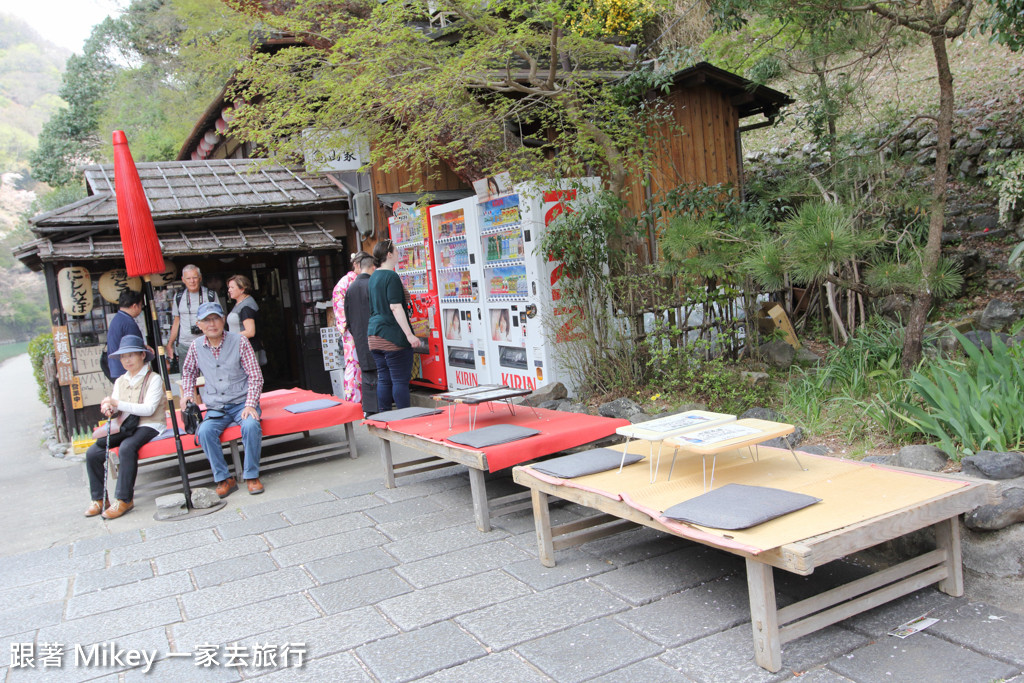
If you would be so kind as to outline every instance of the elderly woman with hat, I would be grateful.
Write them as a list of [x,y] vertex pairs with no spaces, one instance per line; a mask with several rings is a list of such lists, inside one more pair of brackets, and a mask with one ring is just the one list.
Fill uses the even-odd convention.
[[[111,395],[103,399],[100,405],[101,412],[111,420],[109,447],[119,447],[119,468],[113,505],[104,496],[105,473],[104,468],[108,440],[105,427],[100,428],[101,437],[86,452],[86,462],[92,503],[84,514],[88,517],[100,515],[105,519],[115,519],[132,510],[139,449],[157,435],[166,425],[167,400],[161,378],[150,370],[149,363],[155,355],[145,345],[141,337],[134,335],[123,336],[117,349],[108,355],[117,357],[127,371],[115,381]],[[137,425],[133,427],[136,420],[129,417],[137,415]]]

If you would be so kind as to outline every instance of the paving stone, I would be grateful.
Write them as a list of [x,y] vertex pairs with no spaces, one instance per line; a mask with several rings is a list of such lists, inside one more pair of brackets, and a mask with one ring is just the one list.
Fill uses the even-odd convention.
[[209,681],[223,683],[241,680],[241,674],[237,668],[220,666],[199,666],[193,657],[171,657],[156,662],[148,675],[143,673],[140,669],[133,669],[125,672],[124,679],[125,683],[135,683],[159,681],[174,681],[174,683],[205,683]]
[[388,540],[381,533],[371,528],[362,528],[345,533],[337,534],[290,545],[272,550],[271,555],[280,566],[288,566],[307,563],[336,555],[354,551],[363,548],[379,546]]
[[180,596],[187,620],[259,601],[299,592],[313,586],[313,582],[303,570],[297,567],[291,567],[270,573],[266,573],[187,593]]
[[261,534],[276,529],[289,526],[289,522],[280,514],[276,513],[262,515],[249,519],[240,519],[222,524],[216,527],[217,534],[223,539],[230,539],[248,535]]
[[463,526],[473,520],[472,505],[468,507],[456,508],[444,508],[437,512],[417,517],[401,519],[385,523],[377,523],[377,528],[395,541],[417,537],[426,533],[433,533],[447,528]]
[[10,571],[21,571],[26,567],[37,565],[44,565],[69,559],[70,553],[68,546],[55,546],[49,548],[17,554],[0,558],[0,573],[6,573]]
[[229,643],[243,640],[273,629],[276,624],[285,623],[297,624],[318,617],[319,613],[304,595],[296,593],[264,601],[253,601],[237,608],[190,620],[183,624],[175,624],[172,628],[176,645],[179,651],[193,651],[197,645],[208,643]]
[[142,534],[137,530],[132,530],[113,534],[109,534],[94,538],[81,540],[74,543],[72,547],[74,556],[81,556],[96,552],[103,551],[116,547],[122,547],[128,545],[132,545],[143,541]]
[[192,573],[197,585],[200,589],[218,585],[274,571],[278,567],[267,553],[259,552],[200,565],[192,568]]
[[69,644],[81,644],[123,640],[128,643],[141,632],[181,621],[181,613],[175,598],[164,598],[159,600],[141,603],[109,612],[68,621],[40,629],[37,635],[37,642],[55,642]]
[[634,605],[642,605],[670,594],[743,570],[742,559],[701,546],[689,546],[682,549],[615,569],[594,578],[593,582]]
[[616,615],[615,619],[636,632],[665,647],[675,647],[734,627],[745,622],[749,622],[750,614],[746,581],[740,577],[726,577],[716,581],[696,587]]
[[486,653],[481,645],[448,621],[374,642],[357,648],[356,654],[380,680],[394,682],[414,680],[435,672],[481,657]]
[[439,584],[380,602],[378,607],[403,630],[409,630],[476,610],[520,596],[534,593],[529,587],[499,570],[489,572]]
[[199,529],[152,540],[148,539],[143,543],[112,549],[109,554],[110,566],[158,557],[162,555],[208,547],[219,541],[212,529]]
[[897,626],[927,613],[931,616],[937,618],[953,611],[958,607],[966,603],[965,599],[951,597],[932,588],[926,588],[844,620],[841,626],[855,630],[871,638],[881,637]]
[[937,623],[928,628],[928,633],[965,646],[985,655],[1024,667],[1024,616],[980,603],[971,603],[962,606],[954,612],[944,614]]
[[[87,642],[67,643],[59,643],[64,646],[61,667],[41,667],[38,658],[35,669],[13,669],[8,680],[28,683],[39,681],[49,683],[53,681],[57,683],[90,680],[101,680],[110,676],[117,680],[119,672],[131,669],[127,665],[108,658],[101,659],[101,652],[108,652],[112,645],[115,651],[136,650],[144,650],[159,657],[166,653],[168,646],[165,630],[161,627],[146,630],[112,641],[96,641],[90,638]],[[151,676],[156,666],[155,662],[150,670]],[[139,664],[140,673],[144,664]],[[37,657],[39,651],[37,642]]]
[[375,680],[366,672],[351,653],[339,653],[323,658],[309,659],[302,668],[295,667],[283,668],[256,679],[261,683],[308,683],[308,681],[329,681],[333,683],[371,683]]
[[464,683],[468,681],[479,681],[519,683],[544,683],[552,680],[509,650],[501,653],[491,654],[419,679],[421,683]]
[[333,614],[378,603],[389,598],[413,591],[412,587],[390,569],[385,569],[311,589],[309,593],[327,614]]
[[580,582],[525,596],[457,617],[456,621],[491,648],[495,650],[503,650],[523,642],[572,626],[628,609],[628,604],[603,590],[586,582]]
[[65,618],[69,620],[107,612],[143,602],[193,591],[193,584],[187,571],[181,571],[176,573],[159,576],[74,597],[67,601]]
[[[364,607],[292,625],[287,625],[259,636],[259,643],[297,643],[305,645],[311,663],[369,642],[396,635],[399,630],[389,622],[374,607]],[[288,669],[280,661],[278,666],[262,670],[253,666],[250,658],[250,666],[245,669],[247,679],[275,669]],[[334,680],[334,676],[327,676],[324,680]],[[304,670],[291,668],[299,674]]]
[[[491,522],[493,527],[504,530],[513,535],[535,533],[535,524],[532,509],[527,509],[521,511],[492,518]],[[551,508],[550,513],[551,524],[554,526],[578,520],[582,517],[564,508]]]
[[0,585],[7,589],[30,585],[47,580],[61,578],[67,578],[79,572],[103,569],[106,565],[105,553],[92,553],[81,557],[50,561],[39,564],[26,564],[17,568],[0,572]]
[[[527,554],[502,540],[493,542],[462,549],[434,557],[400,565],[395,571],[419,589],[504,567],[527,559]],[[534,563],[540,565],[535,558]]]
[[544,590],[585,578],[613,570],[614,566],[576,548],[571,548],[557,553],[557,562],[555,567],[549,568],[542,565],[538,559],[535,544],[533,555],[525,551],[519,552],[530,557],[506,565],[506,571],[537,590]]
[[151,526],[143,531],[146,541],[154,541],[184,534],[197,532],[233,522],[243,518],[237,509],[229,504],[223,508],[215,512],[191,518],[172,518],[158,525]]
[[678,550],[684,547],[698,545],[680,538],[645,527],[617,534],[581,545],[581,549],[599,558],[620,566],[634,563]]
[[850,679],[837,673],[826,667],[819,667],[801,674],[798,679],[800,683],[854,683]]
[[212,562],[227,559],[243,557],[255,553],[265,552],[270,548],[263,539],[257,536],[246,536],[167,554],[156,557],[155,562],[158,573],[163,574],[184,570]]
[[0,613],[10,610],[28,607],[40,604],[64,600],[68,592],[68,578],[55,578],[22,587],[9,589],[0,591]]
[[663,652],[661,647],[606,618],[590,622],[520,645],[516,649],[525,659],[556,680],[562,682],[578,682],[609,672]]
[[7,636],[23,632],[29,629],[36,629],[61,623],[64,607],[63,601],[58,601],[19,607],[0,613],[0,636]]
[[315,490],[298,496],[255,503],[250,503],[239,506],[238,511],[246,518],[252,518],[272,513],[278,513],[288,510],[294,511],[303,507],[336,500],[335,496],[325,490]]
[[435,556],[458,549],[488,543],[506,537],[505,532],[494,530],[488,533],[480,532],[473,522],[459,526],[427,533],[385,544],[382,548],[402,562],[409,562]]
[[679,672],[656,658],[650,658],[596,678],[591,679],[591,683],[621,683],[625,681],[641,681],[645,683],[678,683],[689,680]]
[[367,510],[365,514],[378,523],[385,523],[393,521],[414,518],[446,509],[429,497],[418,497],[412,499],[381,506]]
[[449,489],[464,486],[468,488],[468,476],[465,468],[460,467],[461,473],[457,476],[449,476],[437,477],[420,481],[411,481],[405,477],[397,488],[390,489],[385,488],[377,491],[373,494],[386,503],[393,503],[419,497],[429,496],[443,492]]
[[905,639],[886,637],[873,644],[829,661],[829,668],[860,683],[920,680],[932,683],[961,683],[965,681],[993,681],[1010,678],[1021,672],[1019,667],[994,660],[955,644],[949,643],[924,633],[917,633]]
[[343,533],[357,529],[370,527],[374,524],[369,518],[362,514],[356,513],[348,513],[343,515],[332,517],[326,520],[318,520],[296,525],[291,525],[267,532],[264,536],[273,548],[278,548],[321,538],[328,536]]
[[659,658],[696,681],[709,683],[778,681],[790,677],[793,673],[813,668],[864,645],[868,640],[859,634],[834,626],[784,644],[782,650],[782,669],[774,674],[757,665],[754,658],[752,628],[749,622],[728,630],[667,651]]
[[373,509],[383,505],[380,500],[371,495],[367,495],[356,498],[350,498],[325,502],[293,509],[287,509],[282,513],[292,524],[297,525],[361,512],[367,509]]
[[147,561],[140,561],[123,565],[80,573],[75,576],[73,590],[74,595],[80,595],[95,591],[131,583],[154,577],[152,565]]
[[392,556],[375,547],[371,547],[328,557],[305,564],[305,568],[320,584],[325,584],[396,566],[397,562]]
[[[341,484],[337,486],[333,486],[328,489],[330,493],[340,499],[357,497],[372,494],[384,488],[384,484],[382,478],[358,482]],[[378,504],[382,502],[378,500]]]

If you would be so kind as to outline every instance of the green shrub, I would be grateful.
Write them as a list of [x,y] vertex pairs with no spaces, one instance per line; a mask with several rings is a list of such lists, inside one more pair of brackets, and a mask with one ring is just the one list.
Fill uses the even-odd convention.
[[918,400],[898,402],[896,414],[921,433],[931,437],[956,461],[964,454],[971,455],[981,450],[1008,451],[1024,448],[1024,412],[1021,408],[1020,390],[1024,383],[1024,353],[1020,346],[1009,348],[996,337],[992,339],[992,351],[976,346],[954,330],[967,355],[967,360],[939,358],[924,372],[915,372],[906,382]]
[[45,405],[49,405],[50,401],[43,367],[44,359],[54,354],[53,339],[51,332],[43,332],[30,341],[27,349],[33,369],[33,374],[36,381],[39,400]]

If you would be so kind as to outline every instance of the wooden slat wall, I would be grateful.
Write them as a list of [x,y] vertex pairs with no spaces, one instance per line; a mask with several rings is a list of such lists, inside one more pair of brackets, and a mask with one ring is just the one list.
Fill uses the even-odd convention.
[[[690,88],[678,88],[665,97],[673,109],[673,115],[669,120],[651,128],[649,132],[649,141],[653,148],[654,162],[650,175],[649,193],[655,202],[668,191],[684,184],[708,184],[729,183],[735,186],[739,184],[740,166],[735,137],[739,122],[737,110],[730,104],[729,95],[705,85]],[[636,216],[645,208],[647,191],[642,184],[644,179],[640,173],[631,173],[624,192],[629,212]]]
[[[374,192],[375,220],[377,235],[388,235],[387,211],[378,210],[377,196],[381,194],[450,190],[472,189],[470,185],[462,181],[444,162],[439,161],[432,165],[423,164],[411,171],[405,166],[401,166],[389,172],[384,172],[375,166],[371,168],[371,186]],[[368,242],[376,243],[376,239],[372,238]]]

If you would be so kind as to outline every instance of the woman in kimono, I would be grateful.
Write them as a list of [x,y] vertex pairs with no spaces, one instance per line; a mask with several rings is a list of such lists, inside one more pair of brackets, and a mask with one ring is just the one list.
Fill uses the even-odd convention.
[[333,291],[332,303],[335,315],[335,322],[340,334],[345,365],[344,374],[344,396],[345,400],[357,403],[361,402],[362,396],[361,388],[362,376],[357,354],[355,342],[348,328],[345,312],[345,297],[351,284],[359,274],[359,269],[354,265],[360,263],[363,257],[370,257],[366,252],[361,251],[352,255],[351,260],[354,267],[339,280]]

